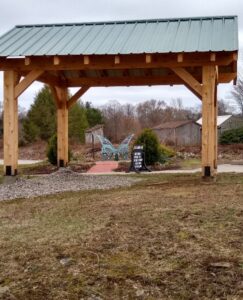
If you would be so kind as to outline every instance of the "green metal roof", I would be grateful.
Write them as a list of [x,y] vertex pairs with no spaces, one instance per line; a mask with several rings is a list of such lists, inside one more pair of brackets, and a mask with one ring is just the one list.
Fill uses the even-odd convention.
[[17,26],[2,36],[0,38],[0,56],[4,57],[9,56],[77,55],[129,54],[152,53],[204,52],[213,51],[233,51],[238,50],[238,33],[237,16],[217,16],[215,17],[206,17],[150,20],[122,21],[89,23],[26,25]]

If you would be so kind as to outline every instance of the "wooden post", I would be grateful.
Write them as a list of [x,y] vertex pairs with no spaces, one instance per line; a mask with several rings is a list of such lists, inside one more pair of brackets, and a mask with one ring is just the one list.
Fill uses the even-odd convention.
[[4,175],[10,176],[17,175],[18,155],[18,100],[15,96],[15,87],[18,83],[19,79],[20,79],[17,73],[13,71],[5,71],[4,74]]
[[214,164],[215,174],[217,170],[218,154],[218,128],[217,124],[218,114],[218,109],[217,92],[217,81],[216,79],[215,85],[214,102],[214,120],[216,129],[215,130],[215,151]]
[[216,173],[216,167],[217,163],[216,159],[217,145],[217,134],[216,113],[217,109],[216,88],[217,88],[216,81],[216,74],[214,66],[203,66],[203,76],[202,99],[202,173],[203,177],[213,177]]
[[67,105],[68,99],[68,92],[67,88],[63,88],[57,87],[56,88],[58,100],[57,117],[57,151],[58,163],[58,167],[66,167],[68,163],[68,109]]

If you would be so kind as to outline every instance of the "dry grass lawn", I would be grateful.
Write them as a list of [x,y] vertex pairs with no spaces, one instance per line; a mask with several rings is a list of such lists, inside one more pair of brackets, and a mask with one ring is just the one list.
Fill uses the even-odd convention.
[[216,182],[202,182],[199,175],[147,175],[142,182],[130,188],[111,190],[68,193],[26,200],[24,199],[0,203],[0,299],[36,300],[51,299],[97,299],[243,299],[243,175],[220,175]]

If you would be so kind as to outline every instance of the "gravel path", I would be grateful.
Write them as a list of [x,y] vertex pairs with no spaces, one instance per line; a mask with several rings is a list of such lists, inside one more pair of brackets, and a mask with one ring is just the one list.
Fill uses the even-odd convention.
[[108,189],[117,187],[130,186],[140,180],[125,176],[115,176],[117,175],[109,176],[99,176],[91,175],[87,176],[79,173],[76,173],[67,168],[68,169],[60,169],[56,172],[49,175],[44,175],[36,177],[29,179],[23,178],[19,178],[14,182],[10,184],[0,184],[0,200],[7,200],[19,198],[28,198],[40,196],[53,194],[61,192],[70,191],[75,191],[97,189]]

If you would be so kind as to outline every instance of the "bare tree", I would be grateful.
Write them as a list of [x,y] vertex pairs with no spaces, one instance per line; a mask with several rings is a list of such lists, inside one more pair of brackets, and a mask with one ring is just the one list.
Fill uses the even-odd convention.
[[136,134],[143,128],[151,128],[161,124],[161,123],[166,122],[178,120],[197,120],[200,116],[200,109],[196,108],[187,108],[183,107],[182,99],[178,98],[172,100],[172,105],[167,105],[164,101],[160,101],[152,99],[139,104],[136,106],[129,104],[121,105],[119,102],[115,101],[110,102],[102,108],[102,112],[104,117],[105,123],[105,135],[114,142],[119,142],[129,134],[132,133]]
[[132,133],[137,134],[135,133],[139,132],[141,127],[136,114],[136,107],[130,104],[126,104],[122,106],[123,113],[122,116],[121,124],[121,128],[123,131],[123,135],[121,132],[121,137],[122,139],[126,137],[127,135]]
[[136,109],[134,105],[128,104],[122,105],[117,101],[110,101],[107,105],[103,106],[102,111],[104,118],[105,124],[104,131],[106,136],[114,142],[121,142],[121,140],[125,138],[128,134],[135,133],[135,134],[139,131],[140,127],[136,113]]
[[155,126],[159,124],[163,121],[163,115],[166,108],[166,104],[164,101],[150,100],[142,103],[138,104],[137,109],[137,116],[142,128],[149,128]]
[[178,120],[187,120],[188,118],[188,110],[184,108],[183,103],[181,98],[173,98],[171,107],[173,114],[173,119]]
[[241,115],[243,116],[243,76],[241,75],[240,75],[237,81],[237,84],[234,86],[232,92],[231,90],[231,94],[236,104],[238,109],[239,109]]
[[219,116],[222,115],[232,114],[233,109],[229,103],[230,102],[225,102],[227,101],[223,99],[219,99],[218,102],[218,114]]

